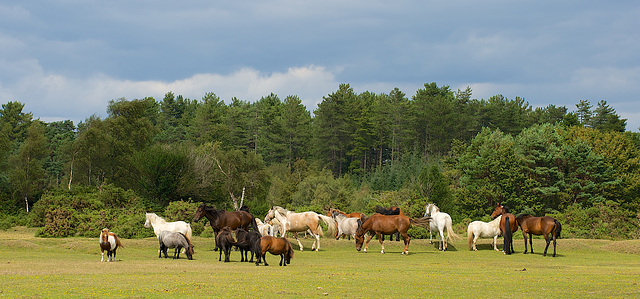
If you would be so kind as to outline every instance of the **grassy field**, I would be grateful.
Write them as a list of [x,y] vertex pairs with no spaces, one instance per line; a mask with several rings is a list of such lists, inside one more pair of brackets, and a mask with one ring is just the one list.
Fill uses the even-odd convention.
[[101,264],[98,238],[80,238],[46,239],[34,237],[35,229],[20,227],[0,232],[0,297],[17,298],[60,297],[110,297],[143,298],[187,296],[192,297],[341,297],[434,297],[439,296],[486,298],[493,297],[640,297],[640,240],[624,241],[562,239],[558,240],[558,257],[542,256],[544,239],[534,239],[535,254],[524,255],[522,239],[515,240],[516,255],[507,256],[490,249],[490,240],[481,240],[478,253],[467,251],[466,239],[458,241],[446,252],[439,252],[426,240],[412,240],[409,256],[401,256],[402,242],[385,242],[387,254],[380,254],[380,245],[375,239],[371,242],[368,253],[356,252],[353,241],[321,238],[321,252],[309,252],[311,240],[303,240],[306,250],[302,252],[296,250],[295,257],[287,268],[278,266],[279,257],[267,254],[268,267],[239,262],[239,252],[232,252],[231,263],[218,262],[218,253],[213,251],[213,239],[196,237],[194,241],[196,252],[193,260],[158,259],[156,238],[123,240],[124,248],[118,250],[117,262]]

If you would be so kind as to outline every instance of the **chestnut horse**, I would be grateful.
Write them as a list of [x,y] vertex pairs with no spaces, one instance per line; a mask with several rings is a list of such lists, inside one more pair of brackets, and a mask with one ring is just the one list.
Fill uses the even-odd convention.
[[543,255],[546,256],[547,250],[550,244],[550,234],[553,241],[554,249],[553,257],[556,257],[556,239],[560,237],[561,225],[559,221],[549,216],[537,217],[527,214],[516,216],[516,220],[523,232],[525,249],[523,254],[527,254],[527,233],[529,236],[529,243],[531,248],[531,252],[533,255],[532,235],[543,235],[546,242],[546,246]]
[[[404,215],[399,207],[395,206],[392,206],[388,208],[384,208],[384,207],[378,205],[375,209],[377,214],[388,215]],[[395,235],[396,241],[400,241],[400,235],[401,234],[397,233]],[[393,235],[390,235],[390,241],[393,241]],[[384,241],[384,235],[382,235],[382,241]]]
[[281,266],[285,266],[290,263],[291,257],[292,259],[294,255],[294,251],[291,245],[287,239],[283,237],[279,238],[274,237],[270,236],[263,236],[257,243],[257,256],[256,266],[259,266],[261,260],[264,261],[264,265],[268,266],[266,259],[266,251],[274,255],[280,255],[281,259],[279,265]]
[[116,251],[118,247],[123,247],[119,239],[115,233],[111,232],[105,227],[101,232],[99,239],[100,240],[101,254],[101,262],[104,261],[104,251],[107,250],[107,262],[115,261],[116,257]]
[[[244,210],[228,212],[224,210],[212,208],[202,204],[197,209],[193,221],[198,222],[203,216],[207,218],[214,232],[214,235],[217,236],[222,228],[229,226],[232,231],[238,228],[246,230],[251,226],[254,231],[259,231],[253,215],[251,215],[248,211]],[[215,246],[215,250],[217,250],[219,246]]]
[[365,221],[359,228],[355,236],[356,242],[356,250],[360,251],[363,245],[365,233],[370,232],[371,233],[365,244],[364,252],[368,250],[368,245],[373,236],[374,232],[381,245],[381,253],[384,253],[384,246],[382,238],[382,234],[390,235],[396,233],[400,233],[403,238],[405,246],[402,254],[408,254],[408,249],[410,241],[410,238],[407,233],[408,230],[411,225],[417,225],[425,228],[429,223],[430,217],[425,217],[418,219],[413,219],[403,215],[388,215],[374,214]]
[[[500,229],[502,233],[504,240],[503,250],[505,254],[510,254],[514,252],[512,238],[514,233],[518,230],[518,226],[516,221],[516,217],[512,214],[508,212],[508,207],[498,204],[498,205],[491,214],[491,218],[494,219],[499,216],[502,215],[500,222]],[[508,221],[508,225],[504,224]]]

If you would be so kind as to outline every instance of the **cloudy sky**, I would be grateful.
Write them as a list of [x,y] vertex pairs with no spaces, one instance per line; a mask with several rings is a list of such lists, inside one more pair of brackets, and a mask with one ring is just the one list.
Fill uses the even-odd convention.
[[586,99],[594,105],[603,99],[627,120],[627,130],[637,131],[640,126],[640,7],[639,1],[520,1],[516,0],[402,1],[332,1],[162,1],[117,1],[59,0],[41,1],[3,0],[0,4],[0,102],[17,101],[27,104],[24,110],[45,121],[71,119],[76,123],[93,114],[105,117],[108,100],[120,98],[133,99],[151,96],[160,101],[168,90],[192,99],[200,99],[209,91],[228,102],[232,97],[253,102],[273,92],[283,99],[289,95],[298,95],[312,112],[323,97],[336,91],[340,83],[348,83],[357,92],[387,93],[398,86],[409,98],[426,83],[433,82],[456,89],[473,88],[473,98],[485,99],[500,93],[508,98],[523,97],[535,108],[552,104],[575,110],[575,104]]

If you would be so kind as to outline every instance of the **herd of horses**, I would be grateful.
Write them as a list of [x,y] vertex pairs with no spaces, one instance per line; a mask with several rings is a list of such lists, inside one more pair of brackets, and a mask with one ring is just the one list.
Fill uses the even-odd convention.
[[[461,238],[453,231],[452,220],[449,214],[441,212],[435,204],[427,204],[423,217],[415,219],[404,215],[399,207],[383,208],[379,206],[371,217],[361,213],[352,213],[348,214],[333,208],[325,215],[310,211],[297,213],[275,205],[269,210],[263,221],[255,217],[244,207],[237,211],[226,211],[201,204],[197,209],[193,221],[197,222],[204,217],[208,219],[215,236],[215,250],[219,252],[219,262],[225,254],[224,262],[229,262],[231,250],[235,247],[241,251],[241,262],[255,262],[258,266],[262,261],[267,267],[266,252],[281,256],[280,266],[286,266],[293,257],[294,253],[291,243],[286,238],[288,232],[292,233],[302,252],[303,246],[298,237],[298,232],[310,235],[313,240],[311,250],[320,251],[320,238],[323,234],[322,224],[327,226],[329,234],[338,239],[344,236],[355,239],[356,250],[366,252],[370,241],[375,235],[381,246],[381,253],[385,252],[384,235],[397,235],[396,240],[401,236],[404,242],[403,256],[409,252],[410,237],[407,232],[411,226],[418,226],[429,230],[430,242],[432,242],[432,230],[438,235],[438,250],[447,251],[448,243]],[[498,204],[491,215],[492,222],[472,221],[467,228],[469,250],[477,251],[476,243],[479,238],[493,238],[492,246],[497,251],[497,236],[502,235],[504,239],[503,250],[505,254],[513,253],[513,235],[520,227],[524,237],[525,248],[524,253],[528,254],[527,237],[528,235],[530,251],[533,254],[532,235],[542,235],[546,242],[544,257],[552,240],[554,247],[553,257],[556,257],[556,240],[560,237],[561,225],[556,219],[547,216],[537,217],[526,214],[515,216],[503,205]],[[183,221],[168,222],[153,213],[146,213],[145,227],[153,229],[159,241],[159,258],[167,258],[167,248],[174,248],[174,259],[178,259],[182,251],[191,261],[194,250],[191,241],[192,233],[190,224]],[[100,233],[100,245],[104,262],[104,251],[107,251],[107,261],[114,261],[117,248],[122,246],[118,237],[106,228]],[[250,252],[251,260],[247,259]]]

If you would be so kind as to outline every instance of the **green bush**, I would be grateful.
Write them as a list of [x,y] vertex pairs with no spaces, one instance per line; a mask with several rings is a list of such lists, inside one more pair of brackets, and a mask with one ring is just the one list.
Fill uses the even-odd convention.
[[198,222],[194,222],[193,219],[196,211],[198,207],[201,203],[196,203],[189,201],[188,202],[182,201],[174,201],[170,202],[166,208],[164,215],[166,216],[165,220],[170,222],[173,221],[184,221],[190,224],[192,229],[192,234],[195,236],[200,235],[204,230],[205,224],[207,224],[206,218]]

